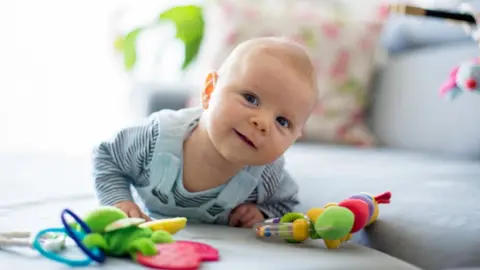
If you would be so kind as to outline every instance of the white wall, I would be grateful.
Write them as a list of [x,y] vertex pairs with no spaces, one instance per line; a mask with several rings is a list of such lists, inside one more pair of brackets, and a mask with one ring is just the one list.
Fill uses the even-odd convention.
[[[1,0],[0,5],[0,150],[23,150],[56,151],[74,153],[85,153],[90,151],[93,143],[110,134],[129,120],[128,95],[131,86],[127,75],[123,70],[113,50],[113,31],[129,29],[133,24],[153,19],[160,9],[173,4],[169,1],[87,0],[80,1],[48,0]],[[167,62],[182,62],[178,54],[173,53]],[[126,11],[128,16],[120,17],[122,11]],[[164,68],[164,73],[171,72],[169,68]],[[179,50],[178,45],[172,49]]]

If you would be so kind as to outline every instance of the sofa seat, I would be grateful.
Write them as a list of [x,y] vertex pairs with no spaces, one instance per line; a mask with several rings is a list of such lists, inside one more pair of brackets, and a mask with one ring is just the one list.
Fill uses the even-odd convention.
[[[383,269],[418,270],[417,268],[397,259],[375,250],[355,244],[348,244],[342,250],[332,251],[327,251],[320,242],[310,242],[300,245],[294,245],[283,243],[262,241],[255,238],[252,230],[211,225],[188,225],[186,229],[174,236],[178,240],[189,240],[207,243],[218,249],[221,257],[220,261],[204,263],[200,269],[210,270],[230,269],[234,270],[247,269],[263,270],[268,269],[329,269],[361,269],[370,270],[379,267]],[[21,227],[27,229],[31,229],[60,226],[60,218],[59,214],[63,208],[67,207],[78,213],[85,212],[95,206],[94,198],[86,199],[81,200],[46,203],[42,205],[35,205],[3,212],[0,217],[1,229],[4,230]],[[17,270],[27,270],[31,269],[46,270],[56,270],[67,269],[65,265],[50,261],[33,251],[22,248],[0,249],[0,266],[10,266]],[[135,270],[146,269],[127,259],[116,259],[110,258],[99,268],[94,264],[86,268],[111,270],[116,269]],[[71,258],[83,258],[83,254],[71,243],[65,255]]]
[[[311,207],[323,206],[327,202],[341,200],[353,194],[364,191],[375,194],[390,190],[393,196],[391,205],[382,205],[379,221],[365,231],[359,232],[351,242],[338,250],[326,250],[321,241],[309,241],[300,245],[255,240],[252,230],[214,226],[189,226],[177,235],[178,239],[193,239],[211,244],[219,248],[222,258],[220,262],[204,264],[201,269],[289,269],[296,266],[300,269],[403,269],[441,269],[470,266],[480,266],[480,262],[476,253],[480,244],[478,239],[479,225],[475,221],[479,220],[480,211],[474,203],[479,194],[480,164],[474,161],[450,159],[418,153],[381,149],[357,149],[323,146],[299,143],[287,152],[287,168],[299,183],[302,203],[297,210],[304,211]],[[3,166],[0,174],[0,231],[30,230],[60,226],[59,211],[67,207],[81,214],[95,206],[90,176],[89,157],[72,157],[25,153],[0,153],[0,161]],[[11,266],[19,270],[36,268],[40,270],[65,269],[62,265],[47,260],[35,253],[24,248],[0,249],[0,265]],[[142,269],[138,265],[125,261],[112,259],[101,268],[108,269]]]
[[480,161],[456,158],[421,152],[406,151],[383,148],[377,149],[354,149],[346,147],[322,146],[307,144],[298,144],[287,153],[287,167],[299,183],[302,204],[298,210],[305,211],[312,207],[321,207],[330,202],[337,202],[359,192],[378,194],[388,190],[392,192],[391,205],[380,205],[380,214],[378,222],[366,230],[357,234],[356,241],[426,269],[443,269],[459,267],[480,267],[480,259],[478,252],[480,245]]

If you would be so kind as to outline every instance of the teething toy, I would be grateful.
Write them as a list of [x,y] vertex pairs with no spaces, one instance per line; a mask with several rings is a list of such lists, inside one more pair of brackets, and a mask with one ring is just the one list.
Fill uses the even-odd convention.
[[199,267],[203,261],[215,261],[219,259],[218,251],[209,245],[190,241],[178,241],[174,243],[157,245],[159,252],[157,255],[151,256],[144,256],[138,253],[137,260],[140,264],[151,267],[168,270],[181,269],[195,269]]
[[289,213],[281,217],[265,221],[254,226],[256,236],[260,238],[279,238],[291,243],[295,243],[302,242],[308,239],[323,239],[325,244],[328,249],[334,249],[340,247],[341,243],[350,240],[353,234],[368,226],[377,220],[379,213],[379,204],[390,204],[391,192],[386,192],[374,197],[366,193],[360,193],[338,203],[327,203],[324,208],[313,208],[305,213]]
[[[151,256],[157,253],[156,243],[170,243],[174,241],[170,233],[163,230],[153,230],[147,226],[138,226],[146,221],[140,218],[129,218],[124,212],[117,208],[113,207],[101,207],[89,213],[83,218],[83,222],[91,229],[91,232],[86,234],[81,243],[88,248],[98,248],[110,256],[117,256],[119,257],[128,255],[135,260],[138,252],[146,256]],[[79,231],[83,228],[80,228],[74,223],[69,226]]]
[[[213,260],[218,260],[218,251],[212,247],[205,244],[188,241],[175,241],[172,236],[185,227],[187,219],[181,217],[147,222],[143,219],[137,218],[130,218],[122,211],[113,207],[102,207],[86,215],[84,219],[85,224],[91,228],[91,232],[85,236],[82,242],[88,248],[100,248],[106,255],[120,257],[129,256],[138,263],[147,266],[162,269],[195,269],[199,267],[202,261]],[[70,226],[76,227],[75,223]]]

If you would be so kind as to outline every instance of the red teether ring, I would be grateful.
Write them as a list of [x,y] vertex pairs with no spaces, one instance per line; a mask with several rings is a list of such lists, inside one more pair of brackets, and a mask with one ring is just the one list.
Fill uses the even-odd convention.
[[181,244],[173,243],[168,244],[157,244],[158,254],[153,256],[145,256],[140,253],[137,254],[137,262],[145,266],[159,269],[170,270],[191,270],[198,269],[201,263],[201,256],[197,253],[196,248],[190,245]]

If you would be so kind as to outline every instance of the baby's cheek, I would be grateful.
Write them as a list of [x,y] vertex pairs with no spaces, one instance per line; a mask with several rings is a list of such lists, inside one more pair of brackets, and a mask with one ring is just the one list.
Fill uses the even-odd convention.
[[238,118],[238,115],[241,114],[243,108],[238,103],[232,102],[224,102],[226,103],[222,104],[222,111],[221,109],[222,117],[223,115],[225,121],[229,121],[230,122],[234,121],[234,119]]
[[283,138],[280,136],[274,136],[271,140],[269,145],[270,147],[269,154],[272,160],[277,160],[281,155],[285,154],[284,153],[291,144],[290,141],[285,138]]

